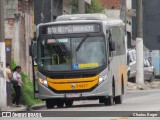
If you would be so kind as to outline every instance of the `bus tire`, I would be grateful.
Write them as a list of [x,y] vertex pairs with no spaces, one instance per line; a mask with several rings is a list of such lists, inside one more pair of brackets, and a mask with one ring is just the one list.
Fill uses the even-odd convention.
[[73,100],[66,100],[65,102],[65,106],[68,107],[72,107],[73,103]]
[[124,84],[123,77],[122,75],[121,88],[121,95],[117,96],[114,98],[115,104],[122,104],[124,91]]
[[123,98],[123,97],[124,96],[121,95],[117,96],[114,98],[115,104],[122,104]]
[[114,79],[113,77],[112,86],[112,96],[107,96],[109,97],[104,99],[106,99],[104,102],[104,104],[110,106],[114,104],[115,92],[115,84]]
[[47,109],[49,109],[54,108],[55,104],[54,105],[54,100],[50,99],[46,99],[46,105]]
[[63,108],[64,106],[64,101],[62,100],[57,100],[57,107],[59,108]]
[[113,96],[108,96],[108,98],[105,98],[104,104],[108,106],[112,106],[114,102]]

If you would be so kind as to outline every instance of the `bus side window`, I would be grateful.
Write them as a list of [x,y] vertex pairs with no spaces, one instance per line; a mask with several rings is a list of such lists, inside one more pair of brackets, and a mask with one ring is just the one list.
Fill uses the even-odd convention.
[[110,30],[106,31],[106,32],[108,39],[109,43],[108,41],[109,45],[109,57],[112,57],[111,44],[112,40],[111,33],[111,31]]

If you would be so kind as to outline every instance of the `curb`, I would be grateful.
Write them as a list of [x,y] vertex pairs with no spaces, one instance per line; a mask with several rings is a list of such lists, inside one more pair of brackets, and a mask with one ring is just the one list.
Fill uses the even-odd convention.
[[32,110],[30,111],[34,110],[38,110],[42,108],[45,108],[47,106],[44,104],[35,104],[37,105],[30,106],[29,110]]
[[12,107],[8,106],[10,107],[5,107],[0,109],[0,111],[27,111],[28,107],[27,106],[17,107]]

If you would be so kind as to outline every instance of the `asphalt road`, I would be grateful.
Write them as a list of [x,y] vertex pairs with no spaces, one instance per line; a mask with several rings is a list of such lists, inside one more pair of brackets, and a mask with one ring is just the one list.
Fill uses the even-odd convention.
[[[75,112],[84,112],[84,111],[88,114],[89,112],[89,117],[83,117],[83,115],[78,117],[56,117],[38,118],[40,120],[160,120],[160,94],[160,89],[155,89],[151,90],[139,90],[129,91],[125,94],[123,104],[110,106],[104,106],[103,104],[99,104],[98,101],[93,100],[91,101],[78,101],[74,102],[74,106],[70,108],[61,108],[49,109],[43,108],[33,112],[48,111],[52,114],[53,114],[57,111],[59,112],[56,113],[62,113],[66,111],[72,116],[73,115],[74,116]],[[106,111],[106,115],[108,110],[109,111],[122,111],[125,113],[129,113],[129,116],[133,116],[135,115],[135,117],[96,117],[96,112],[94,111],[102,112]],[[154,115],[153,116],[157,114],[159,117],[141,117],[137,115],[144,115],[146,114],[140,114],[141,112],[143,113],[143,111],[147,111],[148,113],[152,113],[152,112],[149,111],[157,111],[152,114]],[[21,118],[4,118],[6,119],[0,118],[0,120],[16,120],[23,119]],[[23,118],[24,119],[22,120],[27,120],[32,119],[30,118]],[[32,118],[33,119],[31,120],[36,120],[37,118]],[[131,111],[131,112],[132,113],[130,113],[126,111]],[[115,113],[113,112],[113,114],[116,114],[116,112]],[[134,112],[132,112],[132,111],[136,111]],[[63,111],[61,112],[58,111]]]
[[75,101],[73,107],[69,108],[62,108],[48,109],[44,108],[39,110],[42,111],[160,111],[160,89],[154,89],[150,90],[132,90],[127,92],[124,97],[123,104],[110,106],[106,106],[103,104],[99,104],[98,100],[93,100],[79,101]]

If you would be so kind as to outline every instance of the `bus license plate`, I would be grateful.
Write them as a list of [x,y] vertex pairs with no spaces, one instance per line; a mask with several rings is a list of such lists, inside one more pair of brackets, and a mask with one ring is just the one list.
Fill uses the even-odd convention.
[[81,94],[79,93],[70,93],[65,95],[67,96],[65,97],[70,98],[76,98],[81,96]]

